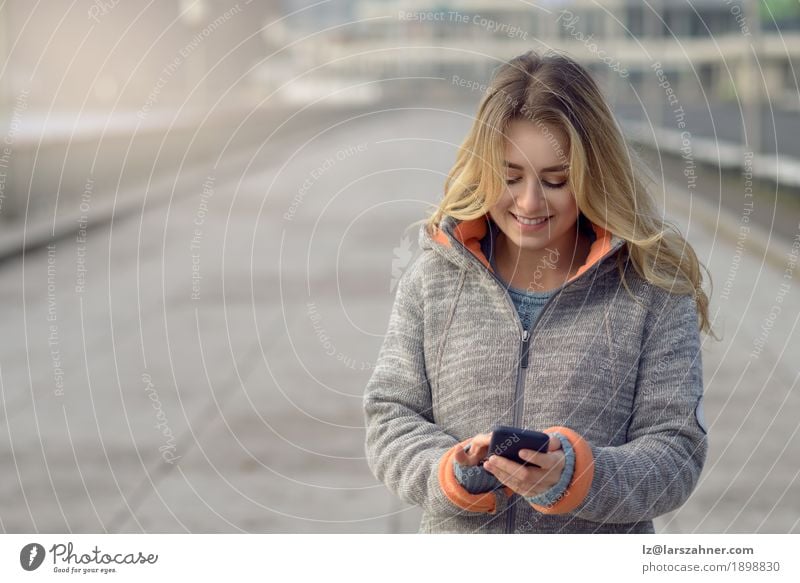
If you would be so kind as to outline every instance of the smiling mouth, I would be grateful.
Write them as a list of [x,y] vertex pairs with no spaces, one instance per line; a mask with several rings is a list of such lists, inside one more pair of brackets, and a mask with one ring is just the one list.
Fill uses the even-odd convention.
[[512,212],[511,213],[520,224],[527,225],[537,225],[549,221],[550,218],[552,218],[552,215],[547,217],[542,217],[533,219],[521,217],[517,215]]

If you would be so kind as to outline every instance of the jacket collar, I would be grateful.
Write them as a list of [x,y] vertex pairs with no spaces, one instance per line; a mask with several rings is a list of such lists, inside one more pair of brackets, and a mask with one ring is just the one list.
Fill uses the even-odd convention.
[[[420,248],[432,248],[454,263],[467,268],[486,269],[493,273],[490,263],[481,248],[481,240],[489,233],[489,213],[471,220],[460,221],[448,215],[443,218],[439,227],[432,234],[423,224],[420,230],[419,242]],[[592,222],[591,226],[596,236],[585,262],[578,270],[563,286],[580,279],[595,267],[602,273],[613,267],[612,262],[606,260],[614,255],[625,244],[625,240]]]

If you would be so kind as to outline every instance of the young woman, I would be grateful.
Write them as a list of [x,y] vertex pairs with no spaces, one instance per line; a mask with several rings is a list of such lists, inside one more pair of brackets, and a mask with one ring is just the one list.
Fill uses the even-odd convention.
[[[653,518],[682,506],[697,484],[707,453],[700,332],[712,334],[697,256],[675,227],[660,217],[633,164],[610,110],[587,70],[564,55],[528,52],[499,67],[446,182],[444,199],[419,232],[421,252],[401,278],[384,343],[365,392],[366,450],[370,470],[397,496],[424,509],[420,532],[534,533],[547,532],[654,532]],[[532,467],[487,453],[491,429],[496,423],[547,432],[551,438],[547,453],[522,450]]]

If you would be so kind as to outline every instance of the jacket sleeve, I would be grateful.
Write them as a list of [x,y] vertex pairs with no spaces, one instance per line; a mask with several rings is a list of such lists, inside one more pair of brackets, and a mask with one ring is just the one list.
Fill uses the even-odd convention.
[[416,260],[400,278],[386,333],[375,367],[366,387],[363,404],[366,424],[366,458],[372,473],[392,492],[408,503],[417,505],[431,514],[495,513],[505,507],[504,491],[470,494],[456,481],[452,458],[456,447],[463,447],[471,438],[461,442],[433,422],[431,390],[426,374],[424,352],[424,317],[421,293],[421,260]]
[[667,294],[665,305],[651,310],[646,317],[633,406],[626,443],[620,446],[598,446],[586,441],[576,432],[568,428],[552,428],[564,432],[572,443],[576,453],[574,476],[565,495],[552,506],[543,507],[532,504],[540,512],[552,514],[568,513],[587,520],[609,523],[629,523],[648,520],[678,508],[687,500],[697,483],[706,459],[708,445],[706,428],[702,410],[703,387],[701,350],[695,301],[691,295]]

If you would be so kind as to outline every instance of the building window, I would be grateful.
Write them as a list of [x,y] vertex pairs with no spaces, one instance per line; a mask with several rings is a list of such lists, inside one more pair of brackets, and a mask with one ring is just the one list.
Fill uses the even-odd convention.
[[692,10],[689,17],[689,35],[693,37],[700,37],[709,36],[709,30],[713,26],[712,18],[712,14],[707,11],[696,12]]
[[640,38],[644,36],[644,17],[643,6],[640,5],[636,6],[628,6],[625,11],[625,25],[627,29],[626,34],[628,37],[635,38]]
[[705,92],[709,92],[713,86],[713,66],[709,63],[702,63],[697,69],[700,84],[702,88]]

